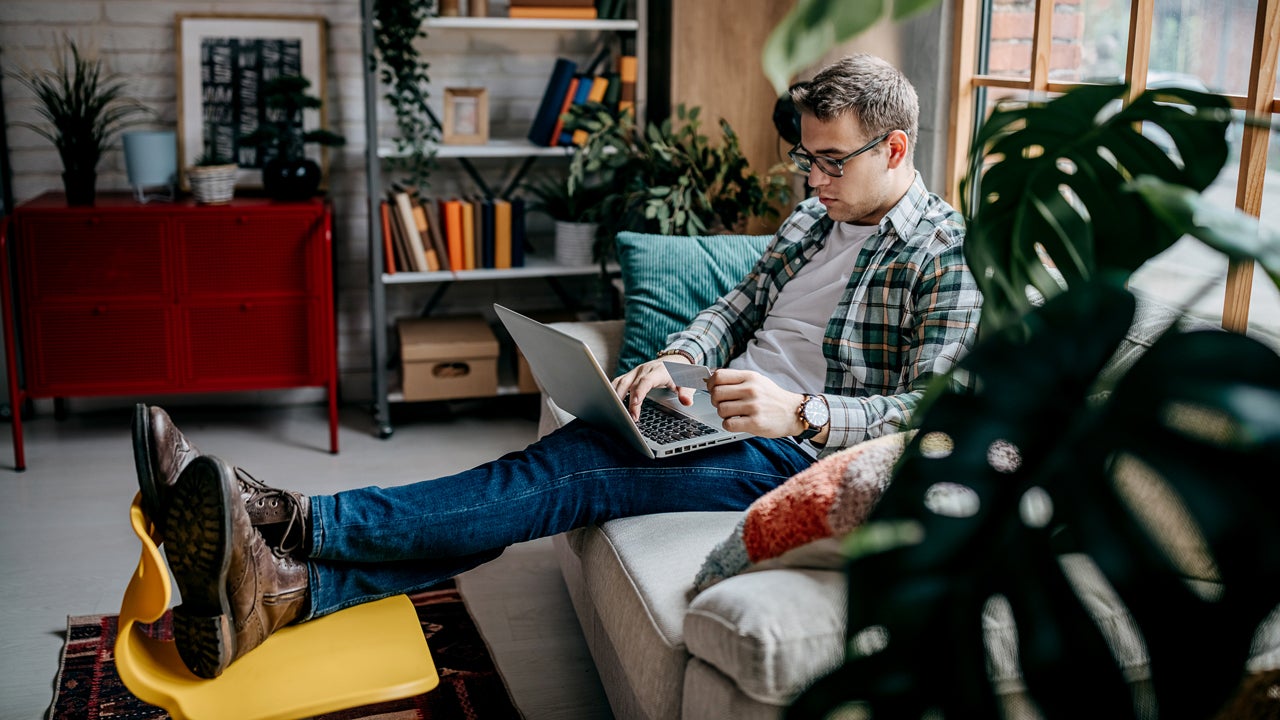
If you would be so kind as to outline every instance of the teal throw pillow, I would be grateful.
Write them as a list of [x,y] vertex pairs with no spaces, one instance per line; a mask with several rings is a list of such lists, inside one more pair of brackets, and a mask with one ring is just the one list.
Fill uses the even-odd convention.
[[667,336],[684,329],[697,313],[709,306],[739,283],[755,265],[772,239],[772,235],[669,236],[622,232],[617,235],[617,249],[624,290],[625,312],[624,334],[616,373],[621,374],[650,359],[664,347]]

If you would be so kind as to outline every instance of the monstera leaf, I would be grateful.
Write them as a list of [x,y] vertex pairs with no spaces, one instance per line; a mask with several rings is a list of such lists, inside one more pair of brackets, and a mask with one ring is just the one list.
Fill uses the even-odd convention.
[[[1124,278],[1179,238],[1180,230],[1162,223],[1138,194],[1126,191],[1128,182],[1142,174],[1199,192],[1215,179],[1228,157],[1226,130],[1230,122],[1229,102],[1220,96],[1177,88],[1148,91],[1117,112],[1107,114],[1126,92],[1123,85],[1081,86],[1053,100],[997,109],[984,124],[972,148],[970,173],[962,187],[962,201],[974,196],[976,204],[962,203],[968,226],[965,248],[970,267],[984,269],[975,276],[984,295],[984,333],[1016,321],[1032,309],[1028,286],[1047,298],[1080,281],[1100,275]],[[1158,127],[1172,147],[1163,148],[1139,130],[1144,125]],[[976,193],[969,192],[976,180]],[[1058,277],[1045,264],[1056,268]]]
[[[1133,296],[1107,283],[1084,281],[1026,317],[1027,334],[1015,325],[988,337],[959,365],[974,378],[975,392],[943,390],[925,413],[914,438],[867,526],[851,535],[851,546],[883,546],[853,559],[849,566],[849,653],[843,667],[813,686],[793,705],[788,718],[828,717],[833,708],[858,706],[871,717],[1000,718],[999,701],[990,680],[983,614],[994,603],[1007,607],[1016,627],[1016,661],[1029,695],[1044,718],[1208,718],[1239,683],[1254,631],[1278,601],[1274,588],[1280,585],[1280,487],[1273,474],[1280,460],[1280,356],[1244,335],[1169,330],[1108,393],[1099,393],[1095,378],[1130,326]],[[1081,566],[1100,574],[1132,616],[1150,667],[1150,681],[1133,687],[1111,649],[1124,641],[1104,632],[1075,591]]]

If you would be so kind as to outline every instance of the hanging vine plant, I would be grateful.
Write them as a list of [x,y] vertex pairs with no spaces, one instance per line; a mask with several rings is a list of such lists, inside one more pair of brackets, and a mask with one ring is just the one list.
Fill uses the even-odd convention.
[[376,0],[374,8],[374,30],[378,56],[369,61],[378,63],[380,81],[389,88],[385,96],[394,110],[399,134],[395,141],[397,155],[390,163],[393,169],[404,174],[408,183],[420,188],[426,187],[434,162],[434,148],[439,139],[439,123],[427,104],[429,82],[428,65],[414,47],[416,38],[425,38],[424,22],[434,8],[434,0]]

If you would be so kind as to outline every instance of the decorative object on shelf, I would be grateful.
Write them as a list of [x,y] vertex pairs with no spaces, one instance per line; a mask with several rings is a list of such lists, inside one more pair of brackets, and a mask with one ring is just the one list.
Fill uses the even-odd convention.
[[23,122],[14,124],[30,129],[53,143],[61,157],[66,198],[69,205],[93,205],[96,185],[96,169],[102,155],[111,145],[116,134],[125,128],[143,121],[151,111],[126,96],[127,81],[123,76],[106,70],[101,59],[84,56],[74,41],[65,37],[56,46],[53,53],[54,68],[44,69],[23,69],[13,74],[35,97],[37,111],[52,127]]
[[[173,200],[176,194],[177,176],[176,133],[172,130],[125,132],[122,137],[128,183],[134,190],[137,201],[144,204],[152,200]],[[163,188],[163,194],[146,195],[146,188]]]
[[616,116],[600,104],[589,104],[572,108],[565,129],[588,131],[588,137],[571,162],[568,187],[571,193],[590,180],[609,189],[598,210],[602,238],[611,238],[623,230],[671,235],[702,235],[720,232],[744,232],[748,219],[777,217],[777,207],[787,199],[789,192],[786,176],[778,169],[762,177],[751,170],[728,121],[720,120],[722,138],[714,146],[700,130],[699,108],[677,107],[676,116],[640,130],[629,112]]
[[305,145],[339,146],[345,143],[344,137],[325,129],[304,130],[303,117],[305,109],[319,109],[323,103],[319,98],[306,94],[311,82],[304,77],[295,75],[283,75],[263,83],[261,95],[269,119],[260,124],[257,129],[240,139],[242,146],[264,148],[268,158],[262,168],[263,186],[269,196],[278,200],[303,200],[313,196],[319,187],[322,177],[321,165],[304,155]]
[[198,158],[193,166],[187,169],[187,177],[193,196],[197,203],[207,205],[228,204],[233,198],[239,168],[235,163],[213,154],[206,154]]
[[591,265],[595,256],[594,252],[599,225],[594,223],[555,221],[554,256],[557,264],[568,266]]
[[[265,148],[257,151],[244,145],[243,137],[269,122],[268,108],[257,100],[269,78],[289,75],[305,77],[320,97],[325,97],[325,19],[319,16],[215,15],[178,15],[176,23],[178,66],[179,166],[202,154],[211,153],[233,160],[239,167],[237,185],[244,187],[256,186],[262,178],[262,170],[271,157]],[[325,119],[323,105],[305,106],[300,124],[306,127],[324,127]],[[317,151],[312,160],[323,161],[323,156]]]
[[525,183],[524,187],[533,197],[528,210],[546,214],[555,221],[554,253],[556,261],[559,265],[573,266],[589,264],[597,257],[598,213],[601,203],[608,193],[608,188],[598,184],[587,185],[579,184],[571,190],[568,182],[562,178],[544,177],[540,180]]
[[489,134],[488,93],[485,88],[445,88],[444,93],[444,118],[442,140],[444,144],[482,145],[488,142]]
[[468,11],[468,15],[472,17],[479,17],[483,18],[488,16],[488,0],[467,0]]
[[[388,165],[404,175],[405,184],[426,190],[434,162],[434,146],[439,140],[440,124],[427,104],[429,82],[428,65],[414,46],[415,40],[426,38],[425,21],[432,11],[434,0],[374,0],[374,31],[377,54],[370,62],[377,62],[379,81],[389,88],[384,97],[395,113],[398,136],[395,140],[396,157],[389,160]],[[441,0],[441,16],[457,16],[458,0]]]
[[[1203,196],[1229,157],[1230,102],[1220,96],[1176,88],[1148,91],[1115,113],[1126,86],[1080,86],[1053,100],[997,106],[975,139],[962,194],[967,227],[964,255],[984,295],[981,340],[956,369],[972,379],[970,391],[958,393],[944,376],[932,384],[914,425],[919,429],[868,524],[847,539],[849,587],[877,591],[852,593],[847,626],[851,649],[843,666],[806,689],[786,717],[827,717],[833,708],[857,705],[873,716],[1001,717],[1000,698],[987,673],[989,656],[1014,657],[1026,695],[1017,702],[1046,718],[1146,716],[1214,717],[1241,682],[1256,632],[1275,607],[1280,573],[1280,486],[1258,469],[1280,464],[1280,355],[1257,341],[1233,332],[1186,330],[1176,311],[1153,323],[1125,286],[1132,273],[1186,232],[1236,258],[1255,258],[1280,287],[1280,234],[1239,211],[1221,209]],[[988,647],[976,629],[995,613],[1017,628],[1008,642]],[[1158,125],[1177,145],[1177,163],[1138,129]],[[969,495],[968,503],[939,504],[938,490]],[[1128,648],[1139,648],[1145,663],[1122,662]],[[1125,615],[1091,612],[1100,604],[1119,605]],[[922,651],[947,648],[929,663],[918,662]],[[1032,290],[1047,299],[1040,308],[1027,301]],[[1079,591],[1081,577],[1092,578],[1092,592]]]

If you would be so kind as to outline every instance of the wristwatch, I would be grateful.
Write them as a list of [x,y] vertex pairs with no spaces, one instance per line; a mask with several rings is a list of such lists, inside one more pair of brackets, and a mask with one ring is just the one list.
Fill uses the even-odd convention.
[[794,438],[801,441],[808,440],[816,436],[830,421],[830,411],[825,398],[820,395],[810,395],[806,394],[797,410],[798,417],[807,427]]

